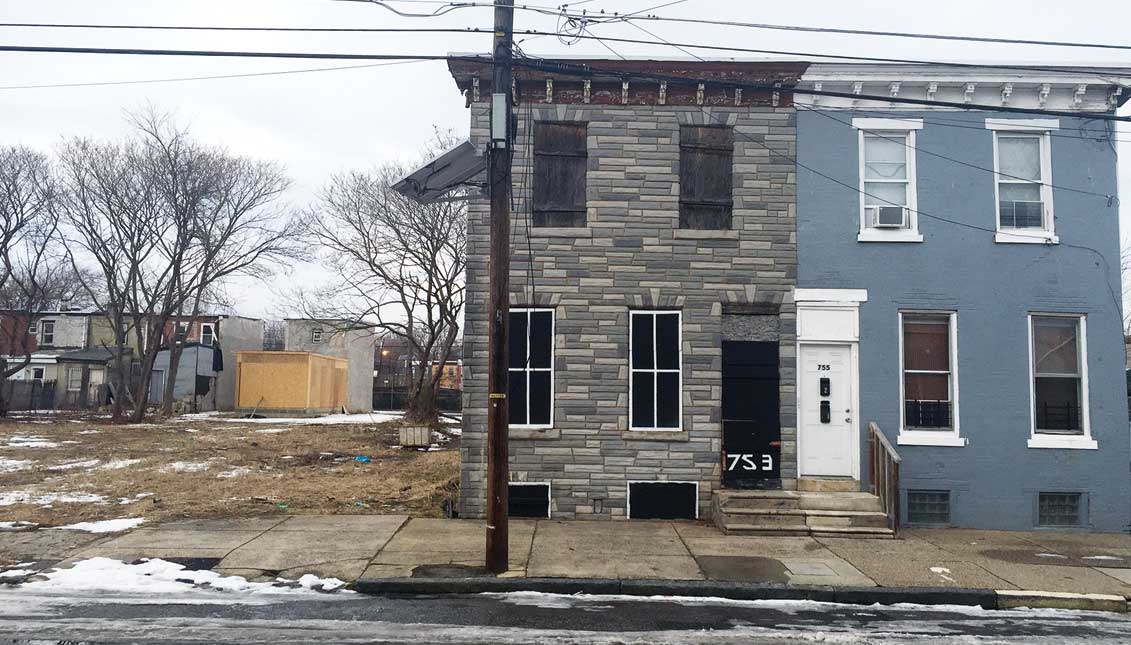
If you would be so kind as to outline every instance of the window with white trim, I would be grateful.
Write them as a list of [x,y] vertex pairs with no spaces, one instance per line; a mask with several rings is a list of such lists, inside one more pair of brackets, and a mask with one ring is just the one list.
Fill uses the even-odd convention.
[[28,334],[32,336],[36,336],[39,332],[39,328],[38,321],[33,320],[29,323],[28,330]]
[[918,232],[915,160],[915,131],[922,128],[922,119],[856,118],[852,123],[859,131],[860,195],[860,228],[859,241],[922,241]]
[[899,316],[899,336],[901,415],[898,443],[906,445],[965,446],[965,441],[959,434],[959,397],[957,359],[957,313],[952,311],[900,311]]
[[44,379],[45,373],[45,368],[41,367],[35,367],[31,369],[30,375],[32,380],[41,381],[41,383]]
[[509,368],[508,375],[509,390],[508,397],[509,426],[514,427],[551,427],[553,422],[553,411],[554,311],[550,309],[512,309],[509,316],[508,345]]
[[40,324],[40,330],[39,345],[50,346],[54,344],[55,336],[55,321],[51,320],[43,320]]
[[1042,435],[1085,436],[1086,430],[1083,336],[1083,316],[1031,315],[1034,434]]
[[986,119],[986,127],[993,130],[993,142],[995,181],[997,242],[1056,242],[1053,209],[1053,195],[1051,181],[1051,144],[1050,131],[1060,127],[1057,119]]
[[631,311],[630,316],[630,428],[634,430],[679,430],[681,426],[682,381],[681,330],[681,314],[677,311]]
[[953,392],[950,343],[950,314],[913,314],[909,313],[902,316],[903,349],[904,425],[907,429],[950,430],[953,426]]
[[67,383],[67,391],[79,391],[82,386],[82,368],[76,367],[72,367],[66,369]]
[[311,343],[322,343],[324,335],[323,329],[319,328],[313,328],[311,331]]
[[201,327],[200,344],[206,346],[211,346],[215,339],[215,327],[213,323],[201,323]]

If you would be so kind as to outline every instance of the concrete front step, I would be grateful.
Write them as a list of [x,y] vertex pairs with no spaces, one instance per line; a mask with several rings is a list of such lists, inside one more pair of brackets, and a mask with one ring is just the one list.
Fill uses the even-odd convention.
[[887,515],[878,511],[854,511],[798,509],[722,508],[727,519],[733,519],[760,525],[785,525],[804,524],[810,526],[823,526],[886,527],[888,520]]
[[728,535],[779,536],[841,537],[870,538],[893,538],[894,534],[891,529],[875,527],[849,527],[815,526],[792,524],[777,526],[765,526],[752,524],[734,523],[727,523],[720,528]]
[[795,491],[732,491],[726,490],[717,492],[717,502],[725,510],[736,508],[767,509],[795,509],[841,511],[881,511],[880,501],[878,497],[869,493],[854,492],[836,493],[826,493]]

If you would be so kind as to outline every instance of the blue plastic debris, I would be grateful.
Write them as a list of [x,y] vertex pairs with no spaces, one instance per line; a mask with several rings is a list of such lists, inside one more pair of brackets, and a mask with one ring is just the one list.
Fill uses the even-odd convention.
[[360,463],[367,463],[371,461],[370,457],[362,455],[360,456],[355,457],[355,460]]

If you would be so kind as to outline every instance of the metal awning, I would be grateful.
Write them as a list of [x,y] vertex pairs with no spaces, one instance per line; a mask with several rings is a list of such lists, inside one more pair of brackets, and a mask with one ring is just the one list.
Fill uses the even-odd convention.
[[422,203],[430,203],[474,198],[481,193],[477,190],[465,194],[449,195],[452,191],[469,185],[468,181],[485,170],[487,162],[468,139],[446,151],[394,184],[393,189],[409,198]]

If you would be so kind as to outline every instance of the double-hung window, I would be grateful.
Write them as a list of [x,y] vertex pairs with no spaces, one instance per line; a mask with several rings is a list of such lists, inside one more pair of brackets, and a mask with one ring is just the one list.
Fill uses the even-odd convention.
[[1051,155],[1050,130],[1058,129],[1058,119],[986,119],[986,127],[992,130],[994,138],[995,186],[997,209],[997,242],[1032,242],[1045,243],[1056,242],[1053,213],[1053,198],[1051,182]]
[[956,335],[956,314],[952,312],[900,312],[902,416],[899,439],[900,444],[959,446],[965,445],[958,432],[958,403]]
[[681,314],[677,311],[632,311],[630,317],[630,428],[634,430],[679,430],[681,426]]
[[733,194],[733,131],[729,126],[680,126],[680,170],[679,229],[727,230],[732,228]]
[[915,144],[916,130],[922,127],[922,119],[858,118],[853,120],[853,124],[859,131],[860,195],[860,226],[858,241],[915,242],[923,240],[918,231],[915,158]]
[[509,384],[508,403],[509,426],[550,428],[553,423],[553,364],[554,312],[550,309],[512,309],[509,318],[508,344],[509,365],[508,380]]
[[201,327],[200,344],[206,346],[210,346],[213,344],[215,337],[215,327],[213,323],[201,323]]
[[66,372],[67,382],[67,391],[79,391],[82,387],[82,369],[77,367],[70,368],[67,368]]
[[39,344],[45,346],[50,346],[54,345],[55,335],[55,321],[51,320],[43,320],[40,325],[40,333]]
[[1032,314],[1030,317],[1033,433],[1029,443],[1029,447],[1066,447],[1095,448],[1096,444],[1090,437],[1087,400],[1085,317],[1077,315]]
[[586,123],[543,122],[534,123],[533,170],[533,227],[585,227],[587,223],[586,211],[587,135]]

